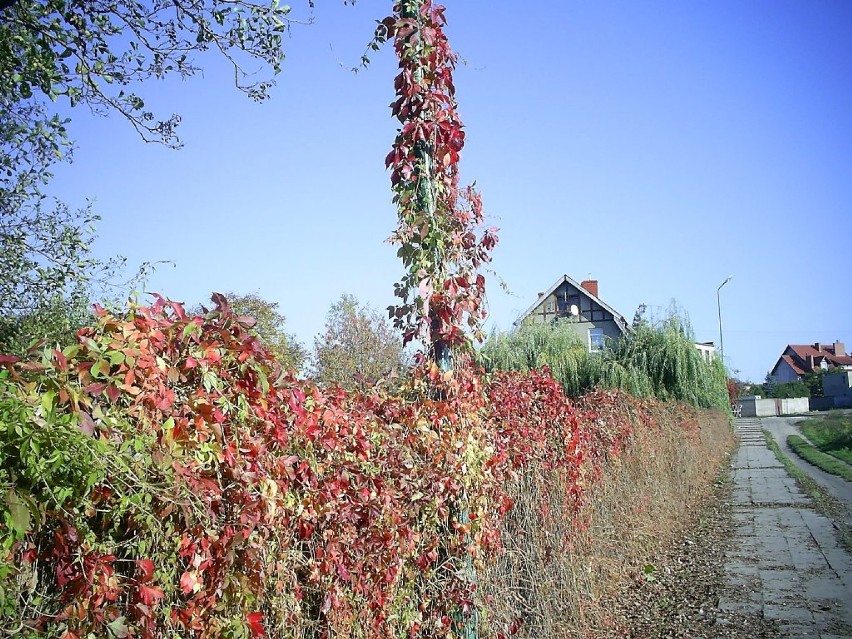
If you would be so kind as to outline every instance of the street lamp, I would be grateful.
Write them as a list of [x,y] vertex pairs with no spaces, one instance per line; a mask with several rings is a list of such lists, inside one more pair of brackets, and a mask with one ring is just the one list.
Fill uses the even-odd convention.
[[724,349],[723,342],[722,321],[720,301],[720,292],[721,288],[731,280],[733,276],[728,276],[719,286],[717,289],[717,306],[719,322],[720,346],[720,350],[723,366],[724,364]]

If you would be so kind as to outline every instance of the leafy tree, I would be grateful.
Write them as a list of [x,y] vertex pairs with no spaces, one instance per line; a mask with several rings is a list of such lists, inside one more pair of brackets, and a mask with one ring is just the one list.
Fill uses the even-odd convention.
[[[0,228],[0,351],[21,354],[33,340],[44,339],[55,344],[70,344],[77,329],[91,322],[91,301],[107,295],[116,288],[122,292],[118,296],[122,298],[136,278],[122,284],[117,277],[123,265],[123,260],[98,261],[91,254],[91,243],[94,238],[94,222],[98,219],[89,208],[74,212],[61,203],[45,211],[44,201],[12,211],[3,210]],[[149,265],[142,265],[138,277],[143,278]]]
[[112,306],[124,304],[132,290],[140,286],[157,263],[143,262],[132,277],[123,278],[125,259],[117,257],[109,260],[98,260],[91,254],[91,245],[94,239],[94,223],[100,218],[93,214],[90,207],[74,212],[61,202],[46,210],[43,201],[10,212],[3,209],[0,230],[0,352],[22,354],[34,340],[44,340],[55,345],[67,345],[73,342],[78,329],[91,323],[93,301]]
[[66,128],[68,122],[49,110],[50,101],[65,100],[72,106],[85,103],[96,113],[116,112],[127,118],[145,140],[180,146],[175,130],[181,119],[177,114],[161,119],[146,107],[145,101],[132,87],[143,80],[176,74],[185,78],[201,71],[193,55],[212,48],[233,66],[236,86],[256,100],[266,99],[271,79],[258,79],[244,69],[247,62],[258,59],[278,73],[283,56],[281,37],[288,27],[289,7],[248,0],[98,0],[90,3],[77,0],[0,0],[0,144],[3,152],[0,158],[0,204],[5,218],[27,202],[40,200],[53,163],[69,156],[70,143]]
[[568,320],[544,324],[530,323],[509,334],[493,334],[479,352],[480,360],[487,370],[511,370],[530,371],[546,365],[568,394],[579,395],[596,387],[621,389],[638,396],[656,397],[665,401],[684,401],[700,407],[715,407],[723,409],[730,406],[726,372],[720,359],[715,358],[710,362],[705,361],[695,347],[691,325],[685,316],[673,305],[667,318],[652,322],[640,316],[635,328],[617,340],[608,341],[602,352],[591,354]]
[[810,396],[810,388],[801,380],[797,380],[792,382],[773,384],[766,395],[771,398],[797,398]]
[[823,387],[825,375],[837,372],[838,369],[833,367],[828,369],[821,369],[806,373],[802,381],[808,387],[811,397],[824,397],[824,387]]
[[634,330],[640,328],[643,324],[643,322],[648,322],[645,318],[645,314],[647,309],[647,305],[643,303],[638,306],[633,318],[631,325]]
[[176,74],[186,78],[200,71],[193,54],[211,49],[219,53],[233,66],[236,86],[256,100],[266,99],[271,79],[256,79],[244,66],[252,60],[262,61],[277,73],[283,60],[282,35],[287,29],[290,8],[275,1],[266,3],[253,0],[97,0],[89,3],[76,0],[0,0],[0,74],[3,105],[13,117],[8,120],[23,125],[18,134],[34,132],[37,123],[49,123],[44,134],[55,133],[62,140],[61,122],[55,122],[45,111],[45,99],[66,98],[72,106],[82,102],[99,112],[116,111],[127,118],[145,139],[178,144],[174,129],[181,120],[176,114],[161,120],[148,110],[142,97],[127,87],[142,80]]
[[807,373],[799,379],[785,383],[776,383],[770,372],[767,373],[763,387],[766,397],[771,398],[821,397],[824,395],[823,384],[823,379],[825,375],[833,372],[833,368],[828,370],[818,370]]
[[768,393],[764,384],[748,382],[742,382],[741,391],[739,395],[740,397],[747,396],[754,396],[767,397]]
[[51,104],[60,100],[72,106],[83,104],[99,114],[116,112],[128,119],[144,140],[180,146],[176,131],[180,116],[156,117],[136,90],[141,81],[173,75],[188,77],[201,71],[195,55],[211,49],[233,66],[236,87],[258,101],[267,97],[272,77],[255,77],[245,66],[258,61],[276,74],[283,59],[282,36],[289,27],[289,8],[273,0],[13,0],[0,0],[0,314],[8,340],[9,330],[20,331],[47,308],[54,312],[111,267],[94,260],[88,250],[96,218],[90,208],[74,210],[61,203],[51,206],[44,193],[54,163],[69,159],[72,146],[67,130],[68,121],[55,113]]
[[57,294],[41,300],[37,306],[25,313],[0,316],[0,353],[20,355],[24,354],[34,341],[42,340],[54,347],[63,347],[74,343],[77,331],[92,322],[94,318],[87,290],[79,287],[68,294]]
[[344,293],[339,300],[332,305],[327,315],[325,332],[315,338],[312,362],[315,378],[322,383],[337,383],[350,390],[364,390],[400,371],[405,364],[405,358],[401,337],[380,314],[368,305],[361,305],[355,297]]
[[286,318],[279,310],[279,304],[275,302],[270,302],[253,293],[242,295],[227,293],[226,297],[231,309],[236,315],[252,317],[256,322],[249,331],[256,334],[265,347],[269,350],[276,360],[289,369],[300,370],[307,356],[305,348],[290,334],[285,331]]

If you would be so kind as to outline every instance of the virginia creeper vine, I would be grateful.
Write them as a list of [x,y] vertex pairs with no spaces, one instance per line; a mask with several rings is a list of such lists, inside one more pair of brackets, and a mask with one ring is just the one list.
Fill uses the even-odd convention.
[[[430,369],[417,366],[398,393],[347,393],[338,388],[321,388],[282,371],[248,328],[252,320],[234,315],[223,296],[215,296],[216,308],[202,317],[187,314],[182,306],[159,297],[151,307],[132,306],[119,316],[99,309],[96,325],[80,331],[76,345],[38,348],[28,360],[0,354],[0,630],[27,639],[81,639],[92,636],[149,639],[296,639],[308,636],[431,639],[468,637],[478,609],[486,605],[466,571],[483,566],[500,551],[501,520],[512,507],[513,485],[526,473],[552,468],[565,479],[564,513],[580,513],[605,465],[630,446],[634,427],[652,428],[653,419],[679,419],[679,409],[612,391],[598,391],[574,403],[547,371],[497,372],[485,380],[470,368],[457,367],[446,396],[434,398]],[[479,617],[482,638],[507,639],[524,613],[501,605],[508,618]]]
[[390,108],[402,124],[385,164],[390,169],[395,203],[398,209],[399,224],[389,241],[399,245],[398,254],[407,272],[395,286],[395,294],[402,302],[388,309],[396,327],[402,329],[405,343],[423,337],[438,361],[445,359],[448,349],[463,347],[471,342],[466,328],[472,329],[474,339],[481,339],[481,326],[487,314],[485,306],[485,276],[478,270],[490,260],[490,254],[497,242],[496,229],[483,229],[483,214],[480,194],[471,186],[460,188],[458,163],[465,135],[456,107],[453,71],[457,60],[443,31],[445,23],[444,7],[427,0],[402,0],[395,4],[393,16],[382,23],[388,37],[393,37],[400,70],[395,80],[396,99]]

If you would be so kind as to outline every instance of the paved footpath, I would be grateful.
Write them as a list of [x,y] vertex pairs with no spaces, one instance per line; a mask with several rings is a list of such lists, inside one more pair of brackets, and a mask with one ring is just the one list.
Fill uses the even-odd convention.
[[820,485],[841,504],[844,506],[845,512],[843,518],[846,524],[852,527],[852,483],[841,477],[827,473],[809,463],[794,453],[787,443],[787,437],[792,434],[804,437],[795,424],[806,418],[796,417],[770,417],[761,420],[762,426],[770,432],[779,446],[792,462],[805,472]]
[[766,445],[761,419],[738,419],[735,427],[740,437],[740,446],[732,465],[734,515],[737,525],[733,547],[727,554],[725,569],[728,586],[726,596],[720,601],[719,608],[733,613],[754,614],[779,622],[782,637],[833,639],[852,638],[852,558],[838,545],[832,521],[814,511],[812,501],[804,494]]

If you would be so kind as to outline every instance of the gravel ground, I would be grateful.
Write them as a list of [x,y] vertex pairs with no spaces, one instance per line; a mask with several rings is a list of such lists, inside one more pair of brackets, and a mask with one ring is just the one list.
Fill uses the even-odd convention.
[[721,639],[765,639],[779,637],[779,625],[758,615],[741,615],[719,610],[718,603],[726,588],[724,575],[725,551],[731,548],[735,529],[731,501],[732,483],[724,476],[715,483],[713,497],[699,509],[691,527],[669,548],[630,583],[612,604],[630,631],[626,636],[644,639],[660,638]]

